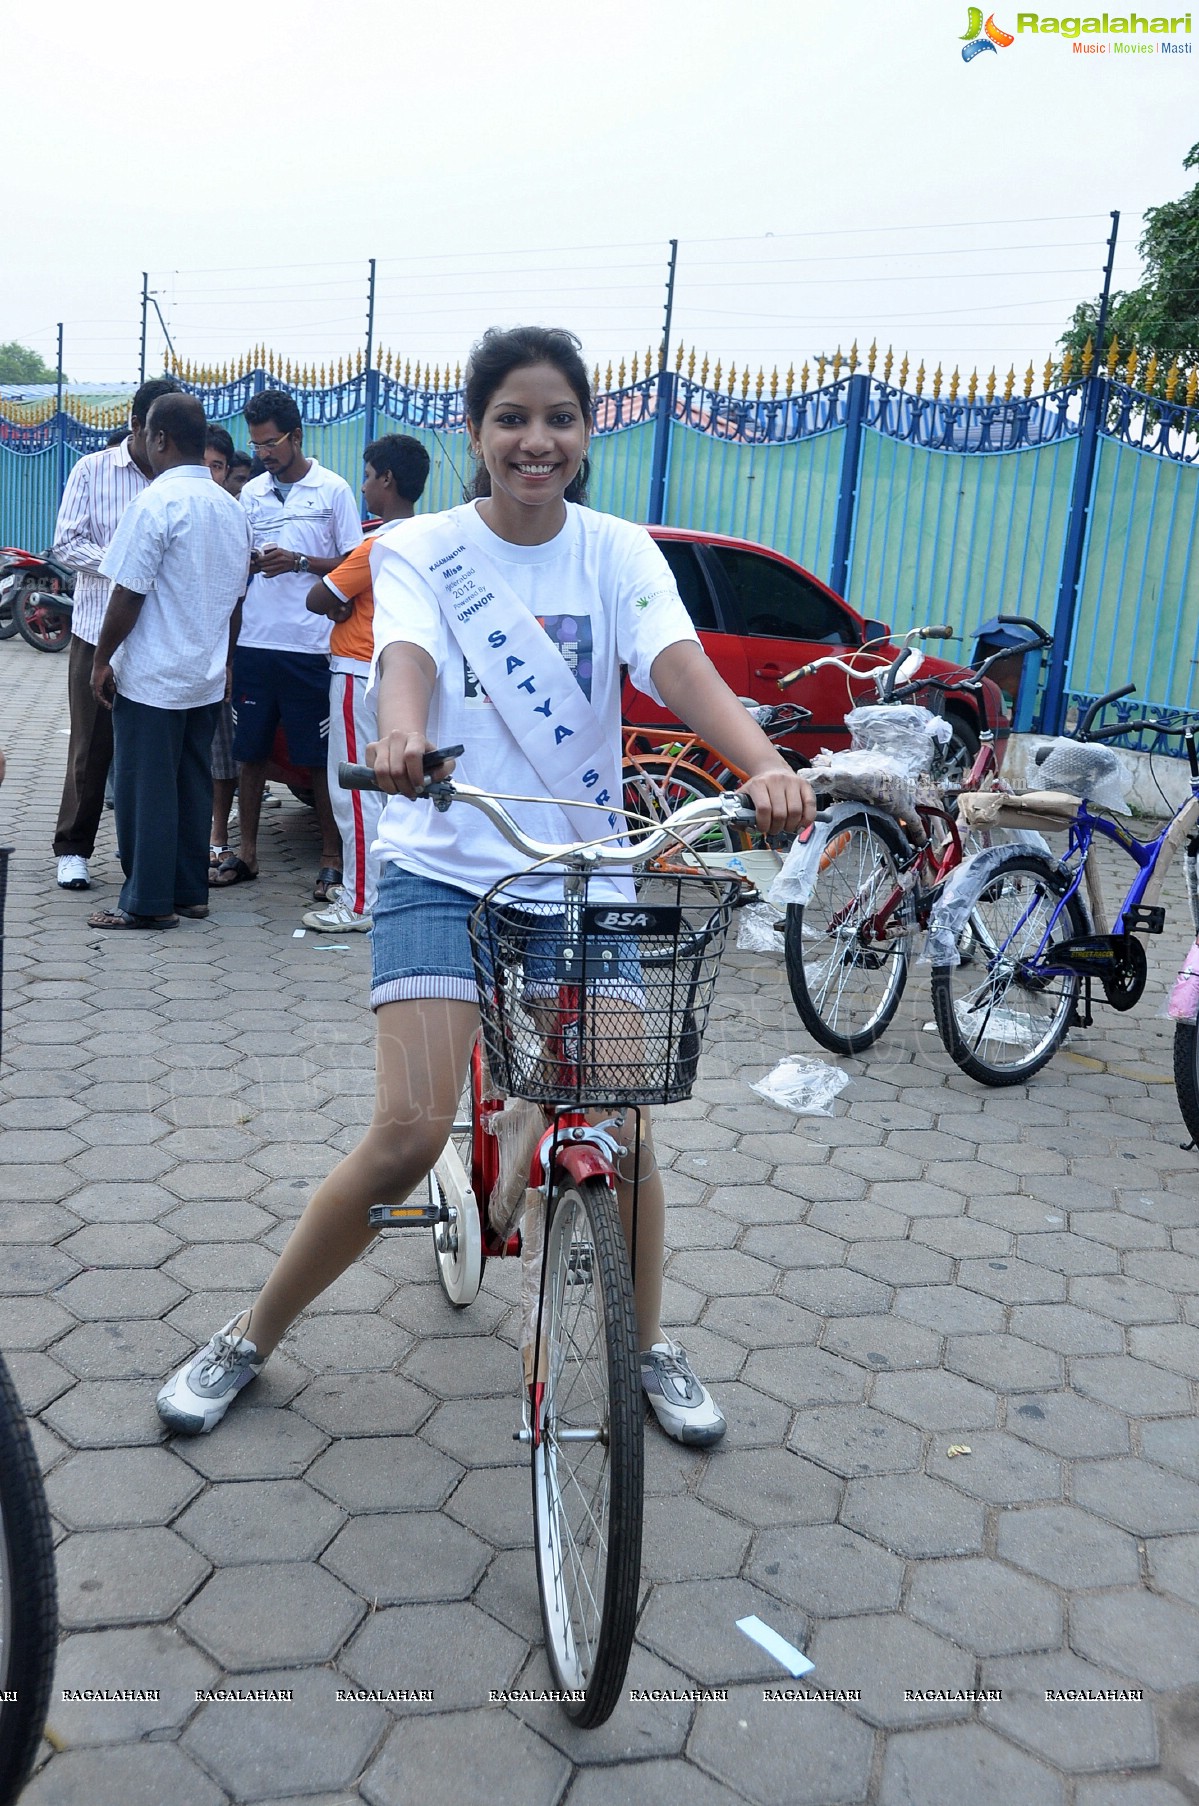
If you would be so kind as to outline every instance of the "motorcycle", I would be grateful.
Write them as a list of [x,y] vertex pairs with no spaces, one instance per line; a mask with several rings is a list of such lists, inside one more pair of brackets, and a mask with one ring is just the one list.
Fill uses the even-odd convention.
[[0,640],[18,633],[29,643],[44,652],[59,652],[66,649],[70,640],[75,573],[46,552],[39,556],[15,547],[0,547]]

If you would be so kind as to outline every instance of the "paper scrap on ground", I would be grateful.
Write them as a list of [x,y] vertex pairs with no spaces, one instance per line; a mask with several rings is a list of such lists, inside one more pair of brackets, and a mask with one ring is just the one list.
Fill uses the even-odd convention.
[[750,1639],[754,1641],[773,1657],[796,1678],[800,1677],[814,1669],[814,1664],[755,1614],[736,1621],[738,1629]]
[[968,1456],[972,1454],[972,1448],[968,1445],[958,1444],[948,1446],[946,1453],[948,1458],[952,1458],[962,1456]]
[[832,1115],[834,1100],[849,1081],[849,1075],[840,1069],[802,1055],[793,1055],[783,1059],[765,1078],[750,1084],[749,1088],[769,1101],[800,1115]]
[[324,952],[328,953],[337,952],[346,952],[350,950],[348,944],[328,944],[326,943],[315,946],[314,950],[318,952]]
[[305,938],[307,930],[301,927],[300,929],[294,930],[292,938]]

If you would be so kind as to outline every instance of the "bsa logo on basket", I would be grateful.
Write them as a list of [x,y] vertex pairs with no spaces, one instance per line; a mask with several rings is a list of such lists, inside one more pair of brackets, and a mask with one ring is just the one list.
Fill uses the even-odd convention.
[[677,906],[616,907],[591,905],[585,908],[583,928],[585,935],[598,934],[640,934],[673,935],[677,933],[681,920],[681,909]]

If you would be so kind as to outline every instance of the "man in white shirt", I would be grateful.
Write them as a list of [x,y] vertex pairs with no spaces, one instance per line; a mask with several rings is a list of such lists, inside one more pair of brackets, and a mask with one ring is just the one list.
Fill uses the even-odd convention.
[[177,391],[177,384],[165,377],[145,382],[132,398],[130,429],[117,445],[79,459],[68,476],[58,512],[53,550],[55,556],[76,572],[68,678],[70,731],[65,779],[53,845],[59,887],[69,890],[90,889],[89,867],[103,810],[105,786],[112,758],[111,712],[97,705],[90,686],[93,658],[111,586],[100,573],[101,561],[128,506],[149,484],[153,476],[144,445],[145,419],[157,397]]
[[207,916],[208,838],[212,799],[210,749],[219,707],[227,689],[238,615],[249,573],[252,533],[242,508],[210,477],[204,458],[207,421],[196,398],[174,393],[150,406],[144,441],[155,481],[129,507],[100,566],[113,585],[93,659],[92,685],[97,704],[113,712],[114,786],[118,841],[126,879],[116,908],[91,915],[89,926],[108,929],[176,927],[179,915]]
[[261,459],[264,473],[245,485],[241,499],[253,532],[254,553],[233,668],[234,756],[238,762],[240,853],[224,858],[209,879],[218,888],[258,877],[257,833],[267,765],[278,726],[282,723],[292,761],[309,772],[322,839],[321,861],[313,896],[323,902],[341,882],[341,842],[329,795],[325,763],[329,728],[329,620],[308,611],[305,602],[314,577],[325,577],[363,538],[357,503],[347,482],[302,453],[302,421],[295,402],[285,391],[267,391],[252,398],[244,410],[252,453]]

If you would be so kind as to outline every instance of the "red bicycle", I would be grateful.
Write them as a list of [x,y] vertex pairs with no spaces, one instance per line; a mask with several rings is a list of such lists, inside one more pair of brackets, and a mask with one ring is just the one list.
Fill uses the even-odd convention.
[[[583,1727],[604,1723],[620,1697],[633,1638],[641,1567],[644,1415],[633,1299],[642,1108],[690,1097],[738,882],[729,872],[646,870],[668,843],[688,845],[704,824],[745,825],[754,815],[735,793],[692,802],[627,846],[614,839],[573,846],[542,846],[521,832],[496,796],[447,780],[430,784],[426,794],[439,809],[463,802],[482,811],[533,867],[497,885],[476,907],[470,925],[482,1023],[460,1116],[429,1180],[427,1202],[372,1207],[369,1221],[378,1228],[430,1227],[438,1276],[449,1302],[465,1309],[477,1295],[488,1258],[522,1258],[523,1367],[519,1439],[531,1450],[535,1551],[546,1648],[563,1707]],[[501,1154],[489,1125],[516,1100],[526,1101],[514,1202],[524,1215],[513,1228],[513,1198],[501,1187]],[[627,1244],[617,1203],[618,1168],[631,1160],[631,1224]],[[369,769],[341,766],[343,787],[376,787]]]

